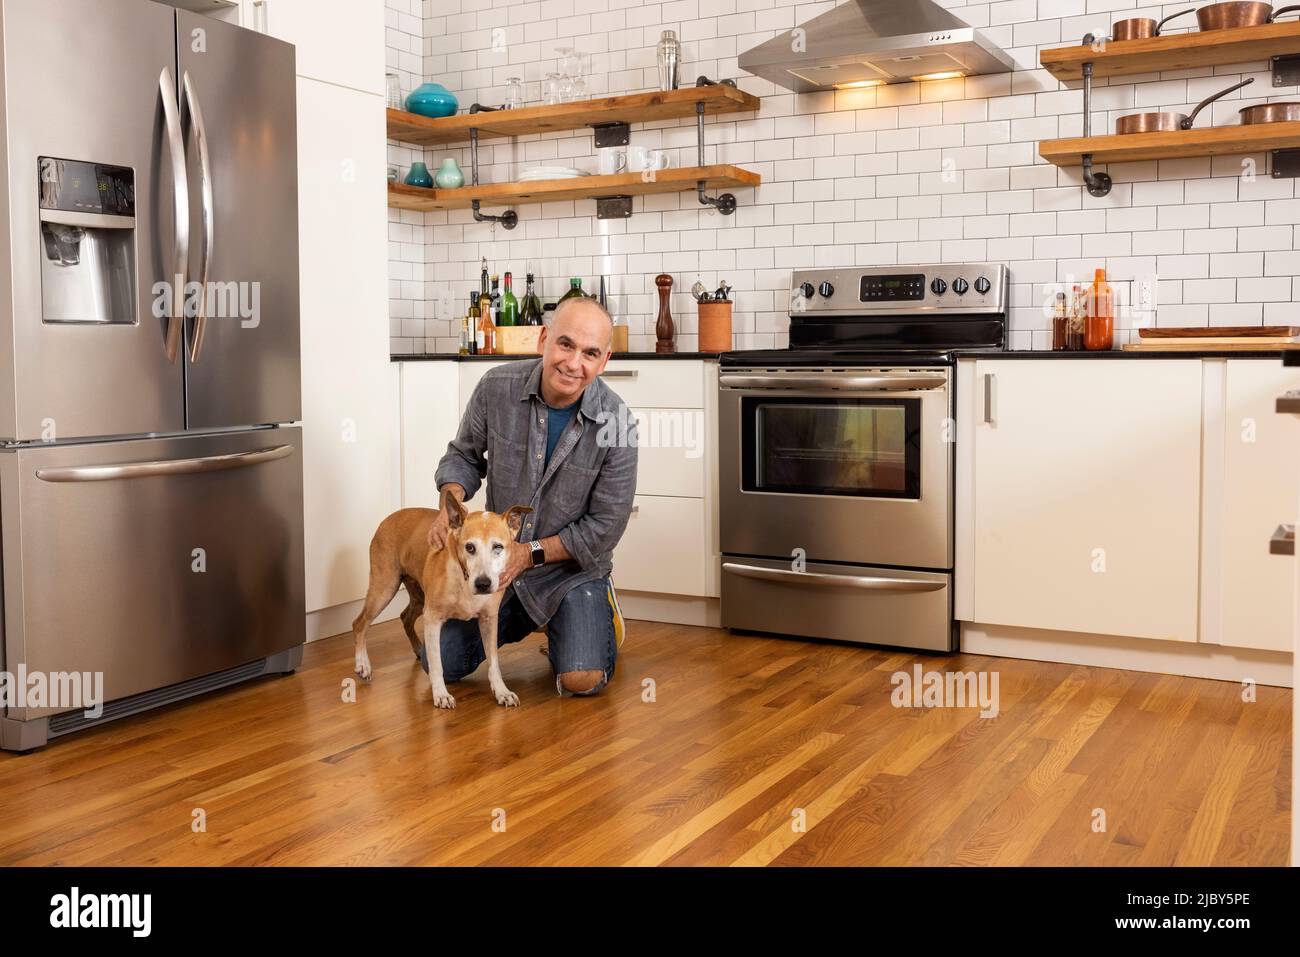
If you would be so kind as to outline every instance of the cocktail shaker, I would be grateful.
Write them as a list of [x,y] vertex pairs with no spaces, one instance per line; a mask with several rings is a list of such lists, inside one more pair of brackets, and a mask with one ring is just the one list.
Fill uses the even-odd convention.
[[681,47],[674,30],[663,30],[657,47],[660,90],[665,91],[670,91],[678,88],[678,76],[681,58]]

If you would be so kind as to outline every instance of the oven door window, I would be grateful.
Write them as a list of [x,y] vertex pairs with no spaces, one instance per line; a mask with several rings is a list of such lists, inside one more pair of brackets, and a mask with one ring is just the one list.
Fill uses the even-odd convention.
[[754,397],[742,397],[742,490],[750,492],[794,493],[886,498],[920,499],[920,399],[821,397]]

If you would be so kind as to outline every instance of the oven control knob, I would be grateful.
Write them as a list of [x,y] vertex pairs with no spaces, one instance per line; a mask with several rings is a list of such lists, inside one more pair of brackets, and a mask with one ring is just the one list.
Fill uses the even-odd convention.
[[990,281],[985,277],[981,276],[976,280],[974,285],[976,292],[982,295],[988,293],[991,287]]
[[931,282],[930,287],[931,291],[936,295],[942,295],[947,289],[947,285],[946,281],[940,278],[936,278]]
[[820,285],[818,290],[821,296],[827,298],[833,295],[834,291],[834,286],[828,281],[823,281]]
[[814,294],[815,290],[813,285],[809,282],[804,282],[799,286],[799,290],[803,297],[810,299]]
[[963,278],[959,277],[953,280],[952,287],[954,292],[958,295],[963,295],[968,291],[969,285],[967,281]]

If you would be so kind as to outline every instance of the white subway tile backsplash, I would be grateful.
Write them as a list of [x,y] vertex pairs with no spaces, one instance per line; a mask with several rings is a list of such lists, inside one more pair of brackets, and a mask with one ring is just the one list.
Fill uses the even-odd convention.
[[[1037,67],[1038,49],[1107,32],[1113,19],[1175,12],[1176,6],[1145,6],[1134,0],[999,0],[989,3],[941,2],[1005,47],[1020,66],[1014,73],[799,96],[736,70],[737,54],[835,4],[797,0],[463,0],[457,3],[385,0],[387,61],[407,92],[426,79],[445,83],[465,103],[499,101],[506,76],[522,76],[534,87],[556,64],[555,48],[569,43],[592,54],[592,94],[635,92],[656,86],[654,45],[662,28],[676,28],[685,45],[684,83],[699,75],[733,78],[763,99],[759,113],[706,119],[706,162],[735,162],[764,176],[760,189],[736,191],[739,208],[729,219],[701,209],[692,192],[637,197],[631,220],[596,221],[592,200],[519,207],[520,226],[512,233],[473,221],[468,210],[422,214],[390,210],[390,338],[394,352],[455,349],[456,315],[485,256],[494,272],[535,270],[548,301],[565,291],[568,275],[611,276],[612,304],[629,322],[634,349],[653,345],[654,275],[667,270],[678,279],[679,347],[694,345],[694,317],[685,290],[699,273],[708,283],[725,277],[737,287],[737,347],[785,346],[789,272],[803,267],[990,259],[1009,262],[1013,279],[1012,346],[1045,346],[1044,289],[1091,280],[1093,269],[1105,265],[1123,303],[1138,278],[1157,277],[1158,323],[1164,325],[1292,323],[1300,282],[1297,181],[1270,177],[1268,156],[1175,159],[1111,165],[1114,190],[1101,200],[1085,193],[1079,168],[1056,168],[1037,157],[1038,141],[1081,132],[1082,93]],[[1116,116],[1139,109],[1183,109],[1244,75],[1256,75],[1255,91],[1270,87],[1266,63],[1099,80],[1094,92],[1094,130],[1109,130]],[[482,181],[506,181],[537,161],[593,166],[591,134],[585,130],[485,143]],[[696,131],[690,120],[634,127],[633,143],[669,149],[680,166],[695,163]],[[429,151],[389,142],[389,160],[404,174],[416,159],[435,165],[447,154],[468,170],[467,143]],[[1251,100],[1235,94],[1206,111],[1204,122],[1233,122],[1240,105],[1298,92],[1271,88]],[[491,49],[492,28],[505,25],[506,52]],[[1121,314],[1121,338],[1145,315]]]

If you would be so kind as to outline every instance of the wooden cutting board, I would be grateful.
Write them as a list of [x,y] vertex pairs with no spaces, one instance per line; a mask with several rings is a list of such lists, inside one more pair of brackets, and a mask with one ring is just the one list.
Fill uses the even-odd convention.
[[1139,336],[1144,339],[1209,337],[1214,338],[1241,337],[1293,337],[1300,336],[1300,327],[1280,326],[1252,326],[1248,327],[1143,327],[1138,330]]
[[1266,342],[1255,344],[1238,343],[1232,344],[1168,343],[1163,344],[1158,341],[1125,344],[1122,351],[1154,352],[1209,352],[1284,351],[1300,349],[1300,343],[1286,343]]

